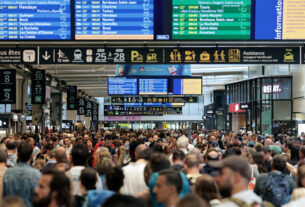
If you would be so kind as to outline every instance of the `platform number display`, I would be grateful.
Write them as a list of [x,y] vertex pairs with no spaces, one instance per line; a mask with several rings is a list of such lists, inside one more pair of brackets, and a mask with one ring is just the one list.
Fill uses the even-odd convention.
[[86,117],[91,117],[92,115],[92,102],[90,101],[86,101],[85,114]]
[[31,87],[32,91],[32,104],[44,104],[45,102],[46,91],[45,78],[45,71],[43,70],[33,70],[32,73],[31,78],[32,82]]
[[94,102],[92,104],[92,121],[98,121],[98,104]]
[[16,102],[16,71],[14,70],[0,70],[0,104],[15,104]]
[[68,86],[67,95],[67,110],[77,110],[77,86]]
[[85,102],[86,102],[84,98],[78,98],[77,101],[78,99],[77,103],[78,101],[77,106],[77,115],[85,115],[85,106],[86,106]]

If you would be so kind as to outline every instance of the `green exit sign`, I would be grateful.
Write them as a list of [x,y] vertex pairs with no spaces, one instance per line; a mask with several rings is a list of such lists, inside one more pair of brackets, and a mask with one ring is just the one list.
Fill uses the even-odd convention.
[[75,108],[75,104],[70,104],[69,106],[70,110],[74,110]]
[[35,102],[36,103],[42,103],[42,96],[35,96],[35,100],[34,98]]

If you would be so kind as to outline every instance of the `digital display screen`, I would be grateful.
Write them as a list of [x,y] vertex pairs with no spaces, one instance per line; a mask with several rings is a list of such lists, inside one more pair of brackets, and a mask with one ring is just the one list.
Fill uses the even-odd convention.
[[168,93],[168,79],[139,79],[139,95],[155,95],[153,94],[159,95],[163,95],[161,94],[167,95]]
[[154,36],[154,0],[111,0],[91,1],[75,0],[75,40],[128,40],[132,39],[139,40],[153,40]]
[[190,79],[184,78],[186,79],[173,79],[173,95],[201,95],[202,93],[202,80],[201,78],[195,79]]
[[108,78],[108,94],[111,95],[137,95],[138,92],[137,87],[137,79],[127,78]]
[[70,0],[54,0],[50,1],[44,0],[37,1],[19,0],[8,0],[4,1],[0,1],[0,40],[71,40],[71,15]]
[[172,25],[172,39],[192,40],[195,39],[221,39],[225,40],[228,39],[249,40],[251,33],[251,0],[236,1],[210,0],[206,1],[196,0],[173,0]]
[[304,0],[295,0],[291,1],[287,0],[274,0],[270,1],[262,0],[256,0],[255,21],[255,39],[260,40],[287,40],[291,39],[294,40],[301,39],[305,39],[305,7]]

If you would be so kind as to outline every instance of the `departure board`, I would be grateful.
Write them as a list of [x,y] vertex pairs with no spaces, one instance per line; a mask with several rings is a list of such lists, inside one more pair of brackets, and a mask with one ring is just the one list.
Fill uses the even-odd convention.
[[210,0],[173,0],[172,27],[172,39],[191,40],[195,39],[222,40],[249,40],[251,36],[251,0],[236,1]]
[[89,0],[85,1],[81,0],[75,0],[75,40],[128,40],[132,39],[139,40],[153,40],[154,36],[154,0]]
[[30,1],[26,0],[8,0],[4,1],[0,1],[0,40],[71,40],[71,29],[70,0],[38,0],[40,1],[34,0]]
[[186,79],[173,79],[173,94],[176,95],[201,95],[202,93],[202,80],[201,78],[197,79],[193,79],[189,78],[190,79],[184,78]]
[[121,78],[108,78],[108,94],[111,95],[137,95],[138,92],[137,87],[137,79]]
[[168,94],[168,79],[139,79],[139,95],[154,95]]

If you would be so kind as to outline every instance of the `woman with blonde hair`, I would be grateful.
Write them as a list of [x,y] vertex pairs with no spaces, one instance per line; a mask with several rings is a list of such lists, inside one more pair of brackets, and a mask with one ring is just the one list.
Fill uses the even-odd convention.
[[107,147],[100,147],[96,152],[95,156],[96,162],[96,169],[99,175],[102,182],[102,188],[105,189],[106,189],[106,174],[112,171],[115,165],[114,164],[112,160],[112,157]]

